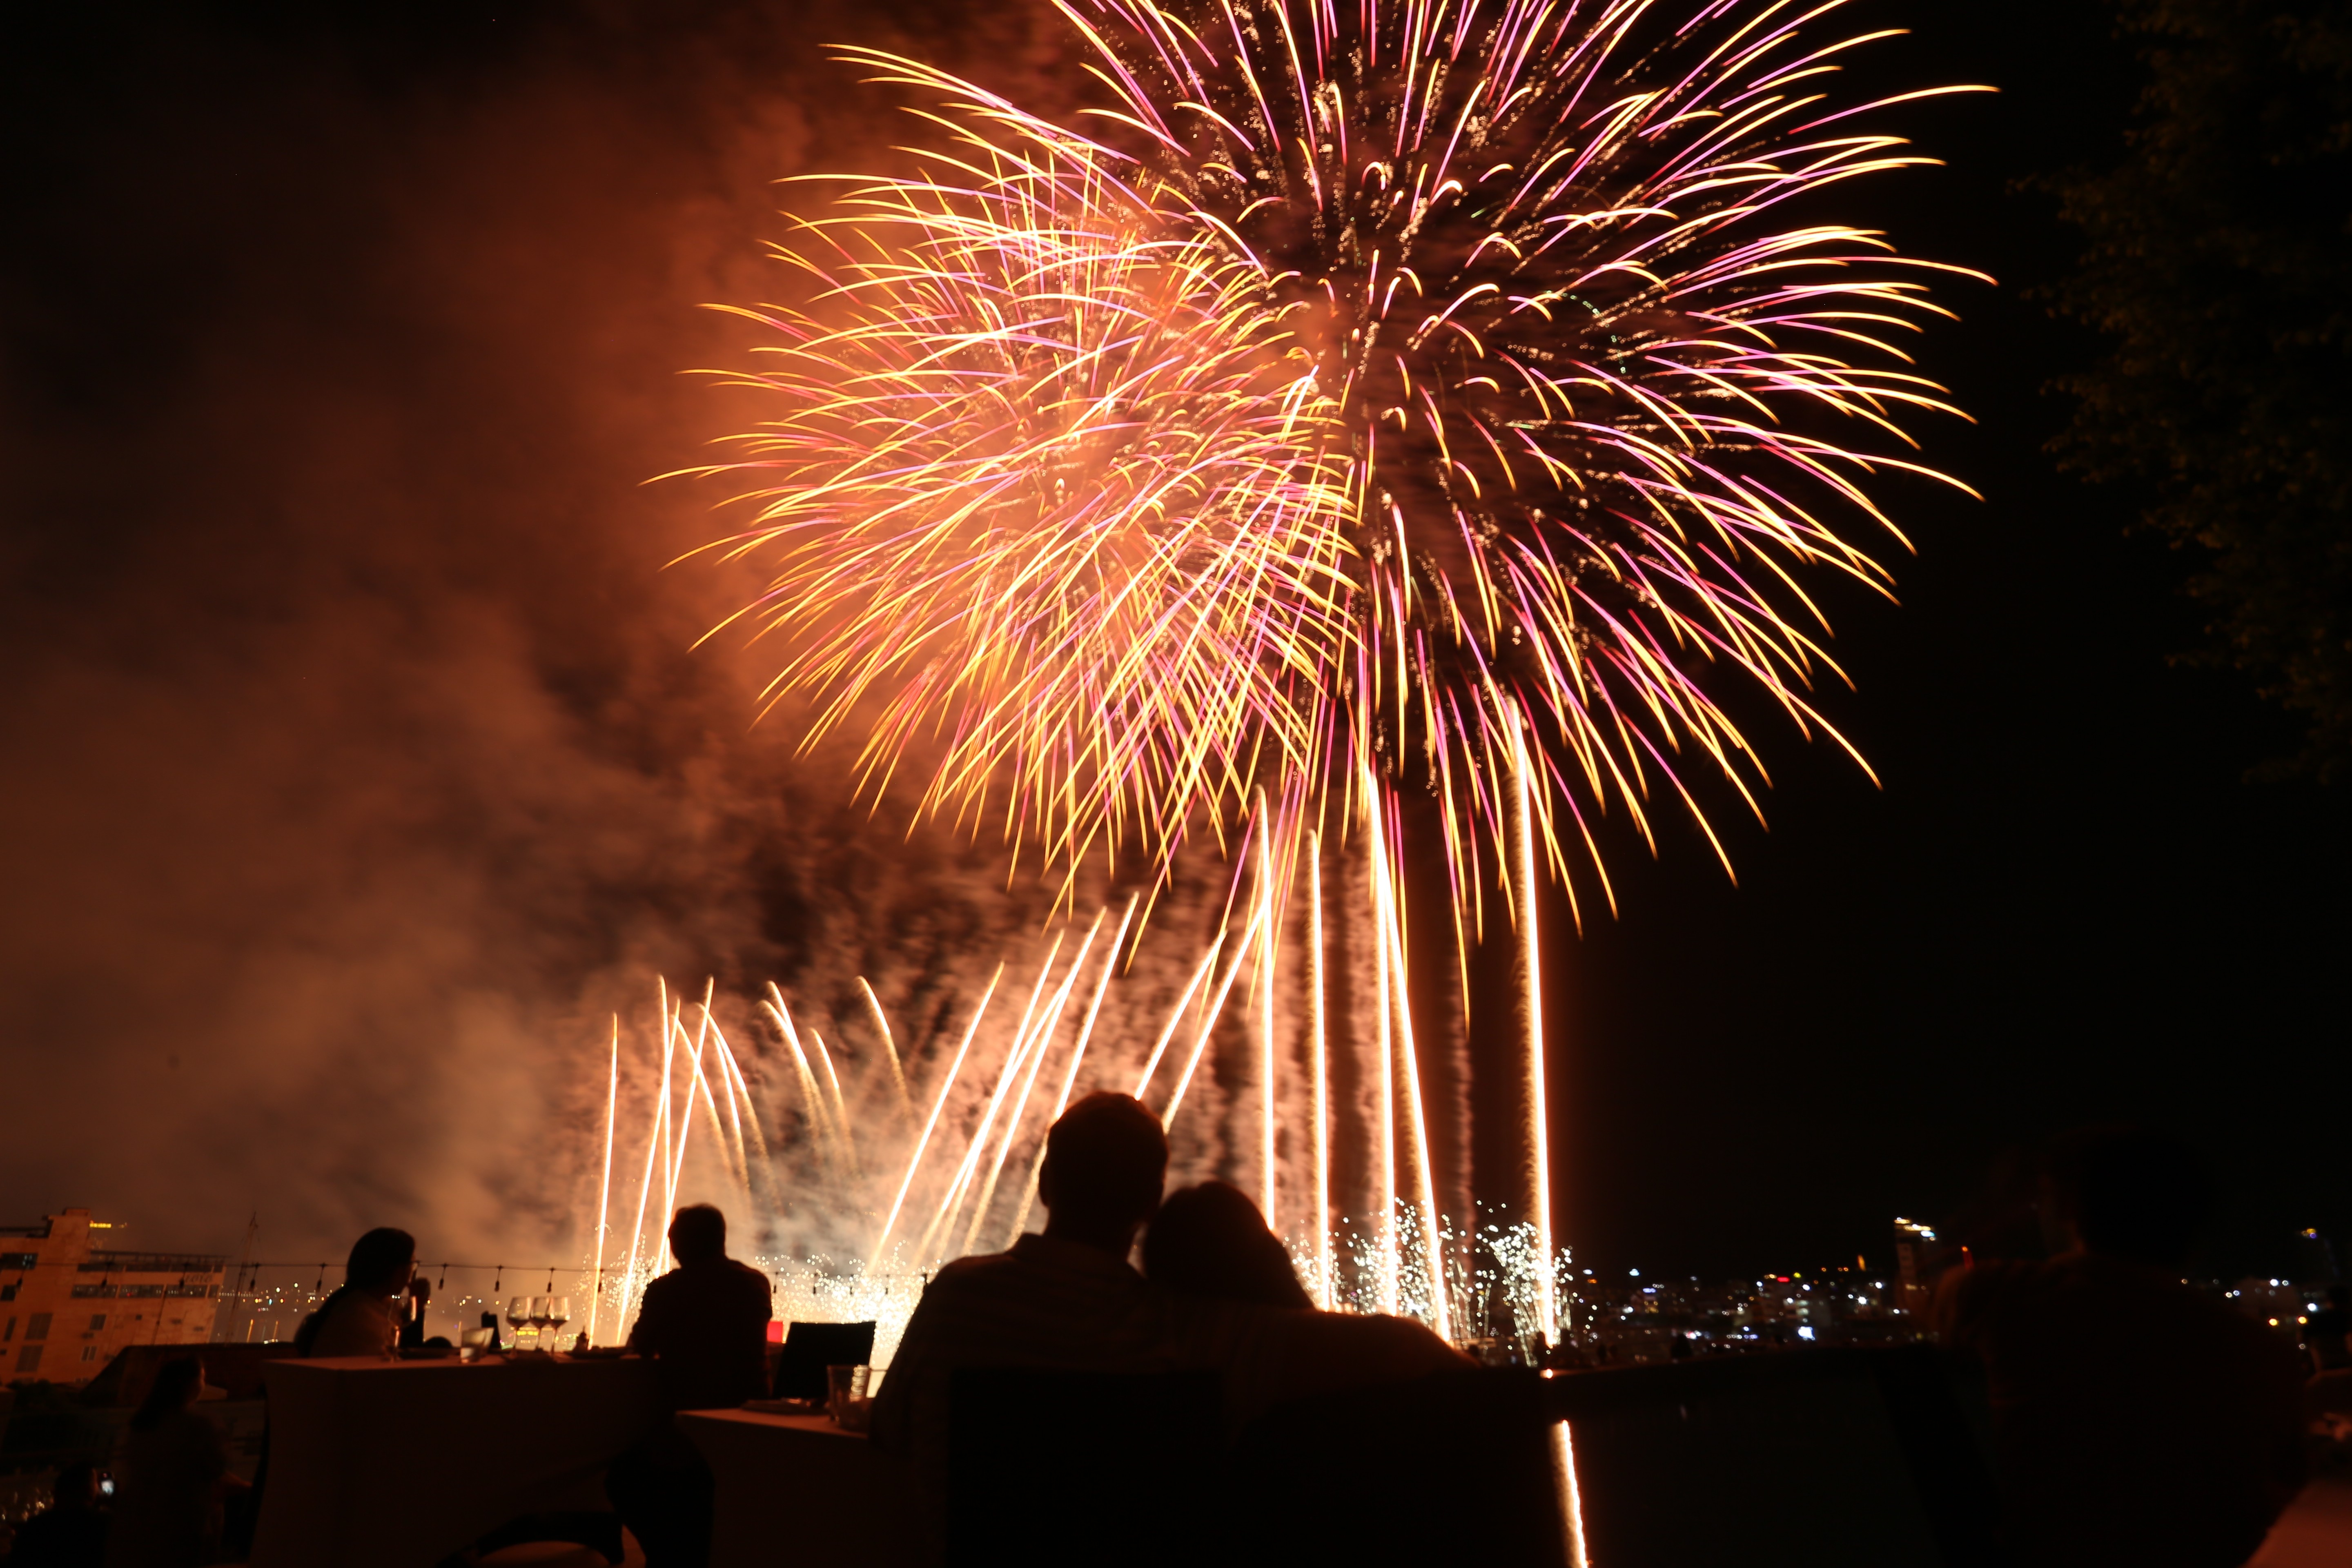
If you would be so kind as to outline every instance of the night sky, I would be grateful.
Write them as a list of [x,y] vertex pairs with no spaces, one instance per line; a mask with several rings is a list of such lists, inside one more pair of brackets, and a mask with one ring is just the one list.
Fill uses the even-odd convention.
[[[84,1202],[131,1217],[142,1242],[234,1248],[252,1205],[304,1250],[424,1204],[449,1233],[490,1238],[546,1219],[531,1140],[502,1100],[655,967],[754,984],[808,948],[808,910],[879,873],[790,845],[856,829],[839,774],[751,723],[761,656],[689,645],[742,584],[667,561],[710,533],[714,489],[640,481],[689,463],[742,409],[681,370],[741,362],[746,332],[696,305],[762,295],[781,174],[885,160],[893,101],[815,47],[834,38],[898,47],[1036,98],[1066,90],[1049,23],[993,6],[405,6],[399,22],[332,24],[302,8],[72,7],[12,17],[0,67],[9,244],[0,250],[0,1222]],[[1769,833],[1716,802],[1739,884],[1683,828],[1616,862],[1620,906],[1550,954],[1560,1232],[1591,1268],[1706,1274],[1889,1259],[1894,1215],[1964,1224],[2011,1201],[2021,1151],[2069,1124],[2133,1116],[2189,1134],[2221,1179],[2211,1270],[2283,1272],[2303,1226],[2352,1243],[2352,1076],[2343,1010],[2352,845],[2340,790],[2245,780],[2295,737],[2238,679],[2168,661],[2200,637],[2184,559],[2128,528],[2138,498],[2060,475],[2043,448],[2066,415],[2049,384],[2097,352],[2032,296],[2066,268],[2073,242],[2030,177],[2114,155],[2128,119],[2135,68],[2100,12],[2069,4],[1871,5],[1867,20],[1916,30],[1871,58],[1872,82],[1991,81],[2002,93],[1911,110],[1893,121],[1951,166],[1853,189],[1856,209],[1910,252],[1992,272],[1938,290],[1963,320],[1930,334],[1921,358],[1979,423],[1927,425],[1927,459],[1982,491],[1981,504],[1912,484],[1886,495],[1919,554],[1893,552],[1901,605],[1831,593],[1836,655],[1860,689],[1822,698],[1884,784],[1760,713]],[[878,834],[979,878],[987,857]]]

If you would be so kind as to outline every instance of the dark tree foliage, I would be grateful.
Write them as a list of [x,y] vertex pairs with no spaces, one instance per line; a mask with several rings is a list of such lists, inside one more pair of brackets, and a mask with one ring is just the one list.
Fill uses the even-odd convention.
[[2352,5],[2299,0],[2115,0],[2125,30],[2141,38],[2150,78],[2121,164],[2054,181],[2064,216],[2087,236],[2084,265],[2056,294],[2062,309],[2112,336],[2112,353],[2092,372],[2061,383],[2080,403],[2058,447],[2063,463],[2093,479],[2133,479],[2152,487],[2147,522],[2201,558],[2190,587],[2213,610],[2212,642],[2190,658],[2235,664],[2308,724],[2300,769],[2323,778],[2352,770]]

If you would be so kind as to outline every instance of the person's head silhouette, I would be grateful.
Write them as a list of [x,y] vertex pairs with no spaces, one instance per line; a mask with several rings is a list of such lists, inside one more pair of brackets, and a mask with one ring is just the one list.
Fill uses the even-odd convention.
[[354,1244],[348,1258],[346,1288],[390,1299],[410,1285],[416,1247],[415,1237],[404,1230],[380,1226],[362,1235]]
[[145,1398],[129,1423],[133,1430],[144,1432],[195,1403],[202,1386],[202,1363],[194,1356],[172,1359],[162,1363]]
[[52,1507],[62,1512],[90,1511],[97,1508],[100,1497],[98,1470],[93,1463],[87,1461],[77,1461],[61,1468],[52,1485]]
[[2175,1270],[2185,1266],[2210,1200],[2210,1184],[2201,1163],[2187,1143],[2168,1135],[2135,1126],[2085,1128],[2053,1143],[2045,1163],[2045,1195],[2069,1238],[2084,1253],[2126,1259]]
[[1131,1096],[1103,1090],[1080,1099],[1051,1127],[1039,1181],[1039,1196],[1048,1211],[1045,1235],[1126,1256],[1137,1234],[1160,1205],[1168,1158],[1168,1143],[1160,1121]]
[[667,1233],[671,1253],[681,1267],[726,1258],[727,1233],[723,1212],[708,1203],[682,1206],[675,1215]]
[[1180,1294],[1287,1308],[1310,1308],[1313,1303],[1298,1281],[1287,1252],[1265,1224],[1255,1204],[1244,1192],[1227,1183],[1213,1180],[1170,1194],[1150,1223],[1143,1242],[1144,1273],[1154,1283]]

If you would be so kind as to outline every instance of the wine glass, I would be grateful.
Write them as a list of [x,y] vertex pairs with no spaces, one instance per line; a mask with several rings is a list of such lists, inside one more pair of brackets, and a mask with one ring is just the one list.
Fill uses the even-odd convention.
[[551,1327],[555,1332],[555,1349],[562,1347],[561,1331],[571,1317],[568,1296],[558,1295],[548,1298],[548,1321]]
[[531,1321],[530,1297],[515,1296],[509,1300],[504,1319],[514,1333],[513,1348],[519,1352],[525,1348],[522,1340],[522,1331]]
[[553,1347],[552,1335],[548,1331],[551,1322],[549,1296],[533,1296],[530,1304],[530,1319],[536,1331],[535,1338],[536,1347],[542,1352],[551,1351]]

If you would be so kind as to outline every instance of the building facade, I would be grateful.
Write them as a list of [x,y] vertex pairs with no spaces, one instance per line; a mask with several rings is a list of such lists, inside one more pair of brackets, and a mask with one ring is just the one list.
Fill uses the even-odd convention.
[[69,1207],[38,1226],[0,1227],[0,1382],[36,1379],[75,1385],[88,1382],[126,1348],[148,1344],[204,1342],[211,1339],[226,1260],[221,1256],[137,1251],[119,1247],[121,1226],[91,1220],[89,1209]]

